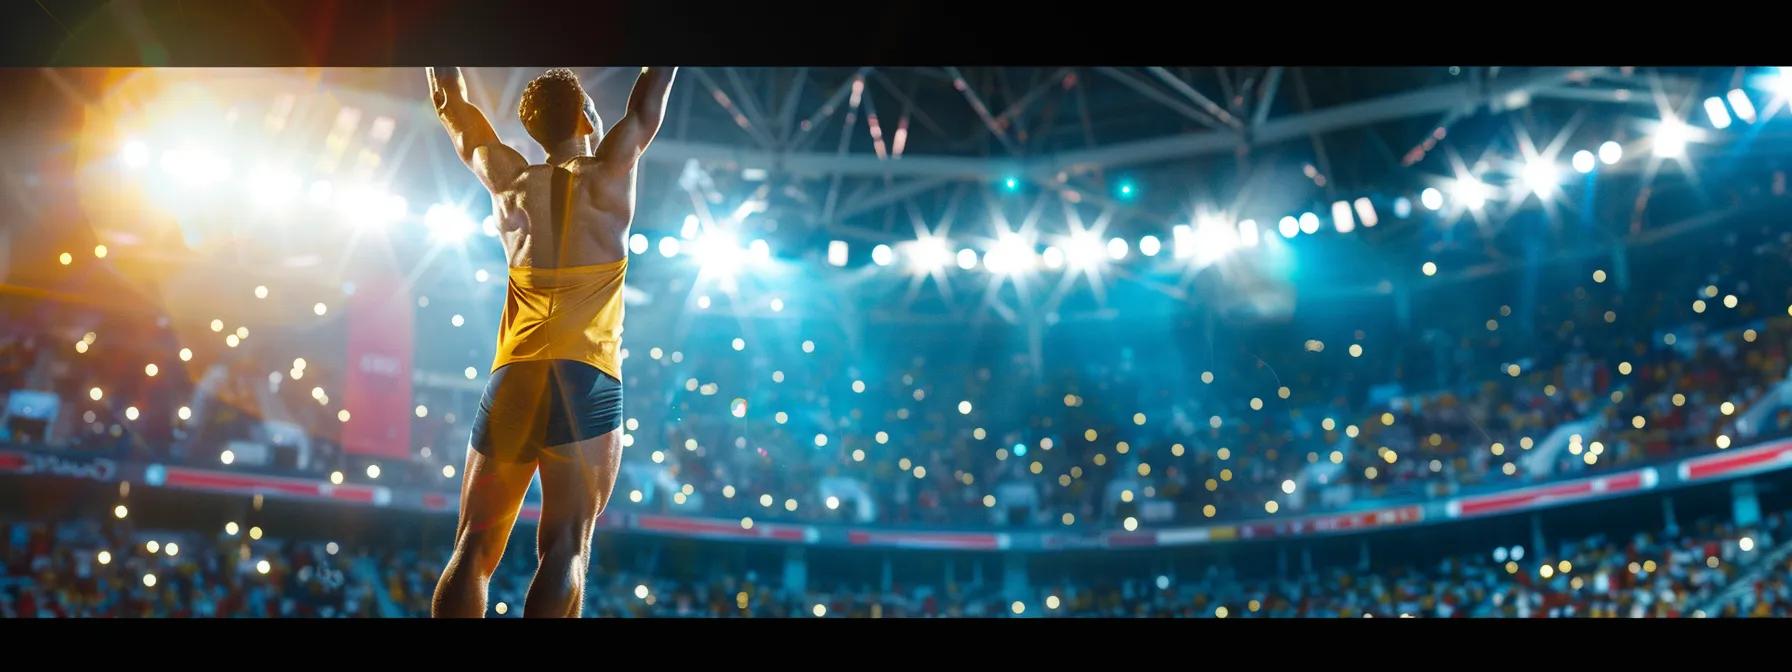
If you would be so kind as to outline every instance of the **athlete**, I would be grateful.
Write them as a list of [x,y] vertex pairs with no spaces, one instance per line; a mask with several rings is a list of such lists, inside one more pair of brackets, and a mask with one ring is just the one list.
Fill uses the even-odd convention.
[[460,158],[489,192],[508,263],[508,283],[491,374],[476,413],[464,472],[454,551],[437,584],[431,613],[437,617],[482,617],[486,610],[488,581],[498,565],[532,479],[539,469],[542,498],[537,544],[538,565],[522,608],[525,617],[579,617],[594,525],[612,494],[621,457],[622,384],[619,351],[624,311],[622,291],[628,263],[626,244],[635,204],[637,162],[661,126],[676,68],[644,68],[635,83],[624,113],[606,135],[592,101],[570,69],[551,69],[527,84],[517,111],[528,134],[547,152],[545,164],[529,164],[519,152],[501,142],[486,117],[468,100],[459,68],[429,68],[427,74],[434,107]]

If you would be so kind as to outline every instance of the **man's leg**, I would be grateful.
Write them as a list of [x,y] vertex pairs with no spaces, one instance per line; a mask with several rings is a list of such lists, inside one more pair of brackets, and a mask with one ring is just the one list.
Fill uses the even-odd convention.
[[615,485],[622,452],[621,439],[622,429],[618,427],[601,436],[543,450],[539,459],[543,496],[542,513],[538,529],[538,569],[531,582],[524,605],[524,617],[577,617],[581,614],[583,589],[589,564],[591,541],[596,520],[605,508]]
[[483,617],[486,608],[488,583],[505,550],[509,536],[536,468],[535,461],[503,463],[469,448],[464,474],[454,551],[438,582],[431,611],[434,617]]

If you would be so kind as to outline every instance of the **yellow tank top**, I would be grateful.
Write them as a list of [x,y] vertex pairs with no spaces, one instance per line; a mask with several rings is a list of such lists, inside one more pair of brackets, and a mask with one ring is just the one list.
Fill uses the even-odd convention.
[[510,268],[505,305],[501,317],[493,370],[511,362],[561,359],[587,363],[620,380],[620,337],[624,315],[622,292],[627,266],[626,258],[611,263],[563,268]]

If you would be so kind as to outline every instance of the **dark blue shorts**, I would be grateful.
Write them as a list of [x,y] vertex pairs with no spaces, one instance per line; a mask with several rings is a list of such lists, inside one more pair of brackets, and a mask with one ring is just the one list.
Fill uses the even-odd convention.
[[504,461],[531,461],[537,458],[537,452],[601,436],[614,430],[621,425],[623,404],[621,381],[586,363],[569,360],[540,360],[508,363],[491,374],[473,421],[471,447],[486,457]]

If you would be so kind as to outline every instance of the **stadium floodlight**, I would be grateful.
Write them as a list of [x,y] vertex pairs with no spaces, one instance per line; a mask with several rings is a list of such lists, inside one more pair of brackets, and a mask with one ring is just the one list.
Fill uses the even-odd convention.
[[1299,234],[1299,222],[1294,216],[1285,216],[1278,221],[1278,230],[1283,237],[1291,239]]
[[161,158],[161,168],[170,173],[182,183],[191,186],[207,186],[222,180],[229,176],[232,167],[229,159],[203,148],[188,147],[179,150],[164,152]]
[[1106,247],[1107,253],[1110,258],[1117,261],[1125,259],[1129,252],[1129,246],[1126,240],[1120,237],[1114,237],[1109,240]]
[[956,256],[956,264],[963,270],[972,270],[977,266],[978,256],[974,250],[967,248],[959,250]]
[[891,247],[885,244],[878,244],[873,249],[871,256],[874,263],[879,266],[887,266],[891,264],[894,258],[894,253]]
[[1756,109],[1747,95],[1742,89],[1732,89],[1727,95],[1727,99],[1735,113],[1735,117],[1747,123],[1753,124],[1756,119]]
[[1299,219],[1299,225],[1301,232],[1309,235],[1317,233],[1320,227],[1321,222],[1317,214],[1309,211],[1302,214]]
[[695,214],[691,214],[684,217],[680,230],[680,237],[687,240],[692,240],[697,238],[700,233],[700,220]]
[[1430,210],[1436,211],[1442,208],[1443,204],[1443,195],[1441,191],[1432,187],[1428,187],[1421,192],[1421,202],[1423,206]]
[[263,168],[255,171],[250,177],[249,186],[253,199],[257,206],[271,210],[287,206],[297,198],[302,188],[302,182],[297,176],[285,171],[279,171]]
[[147,145],[139,140],[132,139],[124,143],[121,150],[121,160],[126,167],[133,169],[138,169],[148,165],[150,151]]
[[680,249],[679,239],[671,236],[667,236],[661,238],[658,244],[658,250],[661,255],[668,258],[674,257],[679,253]]
[[1334,226],[1338,233],[1348,233],[1354,230],[1355,223],[1350,202],[1341,200],[1332,203],[1331,212],[1334,222]]
[[1652,146],[1653,153],[1660,158],[1679,158],[1685,155],[1691,130],[1684,122],[1677,118],[1670,116],[1662,119],[1654,130]]
[[752,261],[759,262],[765,262],[770,260],[771,256],[769,245],[764,239],[754,239],[748,246],[748,255]]
[[1360,197],[1353,202],[1356,214],[1362,225],[1366,228],[1371,228],[1377,225],[1379,221],[1378,215],[1371,200],[1366,197]]
[[1483,182],[1471,176],[1457,178],[1452,185],[1452,198],[1472,210],[1479,210],[1484,207],[1489,195],[1490,188]]
[[1241,245],[1247,247],[1253,247],[1259,244],[1261,235],[1258,224],[1253,220],[1247,219],[1238,222],[1238,237]]
[[1596,166],[1596,158],[1594,154],[1587,150],[1580,150],[1573,155],[1571,161],[1573,168],[1578,172],[1584,174],[1592,172]]
[[1174,259],[1183,259],[1191,256],[1194,252],[1193,226],[1189,225],[1175,225],[1172,229],[1172,245]]
[[314,206],[323,206],[327,205],[333,201],[334,197],[333,187],[330,181],[320,179],[312,183],[307,191],[309,203]]
[[849,251],[849,246],[847,242],[842,240],[831,240],[828,246],[827,258],[828,264],[838,267],[842,267],[847,264]]
[[451,243],[464,241],[476,228],[469,216],[458,206],[447,203],[438,203],[430,206],[424,215],[424,223],[430,239],[434,241]]
[[629,248],[632,254],[640,255],[646,253],[650,246],[648,238],[644,235],[639,233],[635,233],[630,236],[629,243]]
[[1704,100],[1703,107],[1710,122],[1713,127],[1720,130],[1728,128],[1732,123],[1731,117],[1722,99],[1714,95]]
[[406,198],[397,194],[388,194],[382,203],[381,215],[389,222],[404,218],[408,213],[408,202]]
[[694,243],[691,251],[692,255],[705,273],[716,273],[724,275],[732,275],[746,261],[747,253],[740,245],[738,238],[732,231],[719,228],[714,228],[701,234]]
[[1041,255],[1041,259],[1042,263],[1046,268],[1055,270],[1063,267],[1065,263],[1065,256],[1062,250],[1056,246],[1048,246]]
[[1598,157],[1601,162],[1607,165],[1613,165],[1617,163],[1622,159],[1623,153],[1623,146],[1614,141],[1608,141],[1600,145],[1598,152]]
[[923,236],[915,241],[905,244],[909,247],[906,256],[913,272],[924,275],[936,273],[944,268],[953,258],[945,239],[931,236]]
[[1105,258],[1103,245],[1095,234],[1085,231],[1081,231],[1072,235],[1064,249],[1066,260],[1070,267],[1078,269],[1085,269],[1097,266]]
[[999,274],[1011,274],[1024,272],[1033,268],[1037,261],[1034,247],[1021,236],[1010,232],[1002,232],[993,246],[984,256],[984,263],[987,270]]
[[1193,262],[1196,267],[1204,267],[1218,261],[1236,249],[1239,243],[1238,233],[1235,227],[1221,217],[1202,217],[1195,227],[1193,234]]
[[400,218],[405,214],[408,204],[402,196],[387,193],[370,185],[356,185],[341,192],[334,203],[342,215],[353,224],[364,226],[380,226]]
[[1558,188],[1560,180],[1560,167],[1551,161],[1540,157],[1528,161],[1521,170],[1520,176],[1527,189],[1531,192],[1541,197],[1545,197],[1551,194]]
[[1155,257],[1161,250],[1161,241],[1156,236],[1150,235],[1146,235],[1140,239],[1138,247],[1141,254],[1148,257]]

